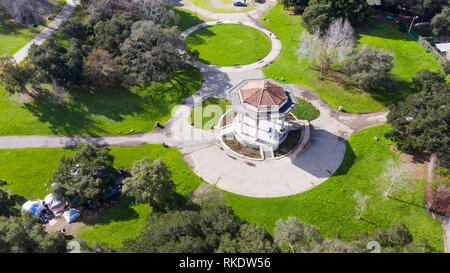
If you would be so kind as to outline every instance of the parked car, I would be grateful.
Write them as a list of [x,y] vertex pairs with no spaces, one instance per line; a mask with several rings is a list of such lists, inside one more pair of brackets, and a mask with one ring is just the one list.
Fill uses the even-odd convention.
[[235,2],[232,4],[235,6],[247,6],[246,3],[239,1]]

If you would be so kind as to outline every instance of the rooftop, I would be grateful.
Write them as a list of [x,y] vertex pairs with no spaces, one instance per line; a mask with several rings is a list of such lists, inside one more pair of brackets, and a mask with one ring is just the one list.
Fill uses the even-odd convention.
[[248,82],[240,91],[243,102],[251,105],[257,108],[262,107],[268,107],[277,106],[287,99],[287,96],[284,91],[283,87],[271,82],[267,80]]

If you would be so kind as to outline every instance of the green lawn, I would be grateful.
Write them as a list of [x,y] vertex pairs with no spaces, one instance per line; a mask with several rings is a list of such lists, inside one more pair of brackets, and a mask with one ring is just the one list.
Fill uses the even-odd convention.
[[[254,9],[254,6],[249,5],[246,7],[234,7],[231,2],[232,1],[226,0],[213,0],[213,1],[209,0],[188,0],[197,6],[204,9],[219,13],[237,13],[246,12],[250,11]],[[221,5],[219,5],[215,4],[214,1],[216,1]]]
[[195,25],[199,24],[203,22],[200,16],[194,12],[187,10],[179,8],[174,8],[174,12],[179,16],[179,21],[178,19],[177,26],[178,30],[183,31]]
[[41,26],[36,28],[29,26],[22,25],[14,22],[8,19],[0,17],[0,55],[7,54],[13,55],[29,42],[29,41],[39,33],[42,28]]
[[[190,120],[189,121],[194,123],[194,127],[206,130],[210,130],[212,126],[216,127],[217,124],[222,115],[231,108],[231,104],[228,100],[221,98],[215,98],[211,97],[204,100],[202,104],[198,105],[191,110]],[[194,116],[198,115],[197,118]]]
[[206,27],[198,30],[189,35],[186,40],[189,47],[192,51],[197,49],[201,61],[208,64],[214,64],[220,66],[232,66],[236,64],[243,65],[253,63],[265,57],[271,51],[271,41],[264,33],[252,27],[236,24],[221,24]]
[[[303,221],[318,226],[323,236],[330,236],[339,231],[343,237],[364,230],[371,232],[378,227],[386,227],[396,220],[403,222],[411,232],[414,240],[427,238],[433,246],[443,252],[443,235],[440,223],[432,217],[428,216],[424,209],[424,180],[417,180],[404,191],[394,191],[391,195],[398,199],[384,198],[384,194],[390,183],[379,178],[384,163],[391,158],[397,160],[397,155],[388,149],[390,142],[384,138],[384,132],[390,129],[387,125],[383,125],[361,130],[350,137],[343,163],[334,175],[325,182],[306,192],[288,197],[274,198],[250,198],[226,192],[227,201],[234,209],[236,214],[250,222],[257,224],[272,232],[276,221],[281,218],[285,219],[290,216],[294,216]],[[357,218],[357,204],[352,195],[357,191],[370,196],[367,207],[363,215],[364,221]],[[379,138],[378,142],[374,141],[374,136]]]
[[[9,183],[2,188],[28,199],[42,198],[49,192],[45,184],[57,168],[61,155],[73,155],[73,149],[47,148],[40,149],[14,149],[0,150],[0,177]],[[114,247],[119,247],[123,239],[132,238],[138,235],[146,217],[151,212],[148,204],[130,204],[124,199],[115,206],[107,210],[94,225],[87,225],[80,230],[79,236],[91,242],[95,241],[104,242]],[[165,148],[160,145],[145,145],[132,147],[110,147],[115,158],[115,166],[131,168],[134,162],[147,156],[151,161],[161,157],[171,170],[173,179],[177,185],[177,192],[184,195],[192,191],[202,183],[202,179],[193,173],[183,160],[179,151],[174,148]]]
[[298,104],[291,112],[294,115],[299,119],[304,120],[312,121],[320,116],[320,111],[317,109],[311,104],[310,103],[299,98],[297,98]]
[[197,91],[201,86],[202,74],[196,69],[191,67],[176,77],[176,81],[155,84],[145,88],[117,89],[106,90],[93,93],[86,88],[79,87],[71,91],[70,99],[63,105],[56,105],[43,100],[36,102],[22,104],[10,98],[4,90],[0,87],[0,115],[2,119],[0,126],[0,135],[50,135],[54,134],[63,135],[114,135],[134,133],[150,131],[154,129],[156,120],[164,124],[171,116],[173,108],[180,103],[183,99]]
[[[424,182],[419,179],[405,191],[393,191],[392,195],[398,199],[385,199],[383,194],[389,184],[379,179],[383,163],[392,158],[398,157],[387,148],[390,142],[382,136],[390,128],[385,125],[368,128],[356,133],[350,137],[343,164],[331,178],[309,191],[292,196],[279,198],[250,198],[226,192],[227,203],[232,206],[236,214],[250,222],[260,225],[272,232],[276,221],[280,218],[295,216],[305,222],[316,225],[324,236],[329,236],[338,231],[344,236],[363,230],[371,231],[377,227],[387,227],[395,220],[402,221],[411,231],[415,240],[426,238],[439,250],[443,250],[442,228],[439,222],[426,214],[423,208]],[[73,154],[71,149],[44,148],[40,149],[22,149],[0,150],[0,178],[8,181],[7,189],[26,198],[43,198],[47,193],[45,183],[57,167],[61,154]],[[150,211],[146,204],[133,205],[124,200],[104,213],[95,225],[85,226],[80,232],[80,236],[91,241],[100,241],[118,247],[123,239],[136,236]],[[161,157],[170,166],[179,194],[186,194],[195,189],[203,180],[192,172],[183,160],[180,152],[173,148],[166,149],[159,145],[144,145],[133,147],[112,147],[112,153],[115,157],[115,166],[131,167],[134,162],[146,156],[153,160]],[[351,196],[357,191],[371,196],[367,208],[363,216],[367,221],[357,219],[356,202]],[[379,138],[378,143],[373,140],[374,136]]]
[[[396,25],[380,21],[373,22],[363,29],[358,38],[359,44],[365,44],[390,50],[394,55],[394,67],[391,74],[397,85],[385,91],[374,94],[365,92],[341,81],[341,75],[337,74],[327,77],[323,81],[318,78],[319,72],[313,69],[307,68],[307,60],[300,61],[295,52],[299,42],[299,38],[304,29],[301,24],[301,16],[290,16],[287,11],[283,11],[282,5],[277,5],[269,11],[271,22],[262,19],[263,24],[273,31],[280,39],[282,43],[281,56],[272,64],[264,69],[264,75],[279,81],[283,78],[285,82],[303,85],[317,92],[327,102],[336,109],[341,105],[349,112],[374,112],[384,110],[388,105],[402,100],[414,90],[410,87],[412,78],[420,69],[441,70],[436,60],[422,48],[408,34],[399,32]],[[291,40],[292,22],[294,22],[293,35]],[[269,13],[263,16],[268,17]]]

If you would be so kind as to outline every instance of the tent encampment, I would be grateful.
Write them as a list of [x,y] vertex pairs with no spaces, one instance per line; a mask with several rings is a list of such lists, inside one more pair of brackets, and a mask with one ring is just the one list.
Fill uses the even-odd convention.
[[53,209],[61,207],[63,205],[61,201],[57,200],[52,194],[48,194],[44,199],[45,203],[51,208],[49,209]]
[[32,212],[30,213],[34,216],[40,216],[42,211],[46,208],[45,207],[42,200],[38,200],[36,201],[28,201],[22,205],[22,213],[27,212]]
[[78,212],[74,209],[69,209],[71,210],[66,211],[63,213],[63,217],[65,218],[68,223],[70,223],[72,222],[80,216],[80,213]]

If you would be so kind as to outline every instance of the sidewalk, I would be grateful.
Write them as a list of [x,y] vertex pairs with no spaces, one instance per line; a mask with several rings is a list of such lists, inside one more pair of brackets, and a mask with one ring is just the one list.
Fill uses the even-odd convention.
[[28,55],[28,51],[33,44],[40,45],[49,37],[54,33],[62,22],[71,15],[75,8],[75,4],[74,4],[73,0],[67,0],[67,1],[60,13],[56,16],[52,22],[47,26],[36,36],[26,45],[22,48],[15,54],[13,56],[16,62],[18,63],[25,59]]

